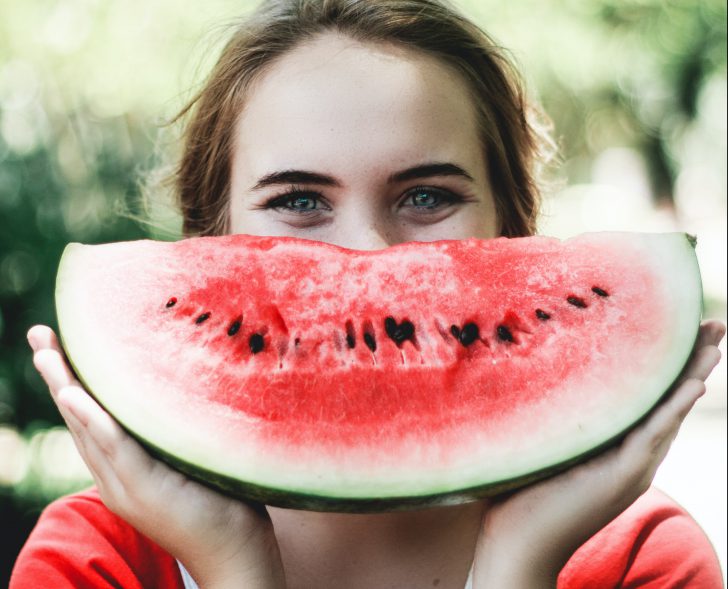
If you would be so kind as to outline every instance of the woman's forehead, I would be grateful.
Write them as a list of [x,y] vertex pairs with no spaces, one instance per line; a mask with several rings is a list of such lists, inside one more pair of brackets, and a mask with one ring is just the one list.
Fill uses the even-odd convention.
[[263,167],[287,165],[297,167],[322,158],[347,161],[370,153],[382,158],[430,161],[447,161],[481,156],[476,112],[466,84],[459,74],[436,58],[421,52],[387,44],[361,43],[347,37],[331,33],[323,35],[294,49],[272,64],[250,89],[237,125],[234,157],[249,159]]

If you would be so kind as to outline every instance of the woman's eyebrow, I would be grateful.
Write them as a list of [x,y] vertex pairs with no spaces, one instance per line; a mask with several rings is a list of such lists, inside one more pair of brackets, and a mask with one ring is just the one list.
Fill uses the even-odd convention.
[[452,163],[441,163],[437,162],[424,164],[412,167],[402,171],[392,174],[389,178],[389,183],[407,181],[409,180],[437,176],[458,176],[463,177],[468,180],[473,181],[473,177],[462,168]]
[[268,174],[259,179],[252,190],[257,190],[271,185],[288,184],[312,184],[339,187],[340,183],[333,177],[318,173],[301,170],[284,170]]

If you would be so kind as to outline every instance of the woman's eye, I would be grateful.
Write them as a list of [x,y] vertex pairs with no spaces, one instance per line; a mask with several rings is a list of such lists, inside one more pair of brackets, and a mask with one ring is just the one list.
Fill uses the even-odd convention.
[[313,197],[309,195],[302,195],[298,196],[293,196],[288,199],[287,202],[288,207],[294,210],[311,210],[315,209],[317,204],[317,200]]
[[430,210],[447,205],[451,204],[457,200],[456,196],[448,191],[434,188],[419,187],[408,191],[404,205],[413,207],[422,210]]
[[280,196],[274,198],[267,203],[267,208],[280,209],[286,211],[290,211],[298,213],[305,213],[315,211],[323,208],[319,195],[314,193],[300,192],[292,192],[287,194]]

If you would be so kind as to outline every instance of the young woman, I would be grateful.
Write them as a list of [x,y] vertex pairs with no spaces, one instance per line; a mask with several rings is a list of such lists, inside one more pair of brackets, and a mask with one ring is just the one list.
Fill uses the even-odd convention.
[[[526,235],[533,233],[538,201],[536,173],[544,147],[511,67],[487,37],[472,24],[436,0],[280,0],[268,2],[234,34],[202,91],[184,113],[189,120],[176,181],[186,235],[234,233],[299,236],[359,249],[375,249],[406,241]],[[94,478],[97,488],[56,502],[47,509],[16,563],[11,588],[63,587],[337,588],[422,588],[661,587],[720,587],[721,574],[710,544],[688,514],[649,486],[685,415],[704,391],[704,381],[718,361],[724,326],[710,321],[702,326],[693,356],[672,396],[618,446],[567,472],[504,497],[457,506],[394,514],[358,515],[296,511],[246,504],[202,487],[149,457],[83,390],[66,363],[55,336],[48,327],[36,326],[28,333],[35,360]]]

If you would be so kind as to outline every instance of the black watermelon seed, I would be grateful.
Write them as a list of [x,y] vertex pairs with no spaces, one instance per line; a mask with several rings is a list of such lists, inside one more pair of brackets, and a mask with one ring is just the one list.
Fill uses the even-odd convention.
[[457,339],[459,340],[460,338],[460,328],[456,325],[452,325],[450,329],[451,334]]
[[386,334],[394,341],[398,344],[413,337],[414,333],[414,326],[409,320],[403,320],[399,325],[393,317],[387,317],[384,324]]
[[584,300],[580,298],[573,295],[569,295],[566,299],[568,303],[578,308],[586,308],[587,306]]
[[544,321],[550,319],[551,315],[539,308],[540,309],[536,309],[535,313],[537,318]]
[[229,336],[234,336],[239,331],[241,326],[241,321],[239,320],[235,320],[230,326],[227,332],[228,337]]
[[172,297],[167,301],[166,306],[166,308],[170,308],[174,306],[177,302],[177,298],[176,297]]
[[367,346],[372,352],[376,351],[377,346],[374,338],[372,334],[365,332],[363,336],[364,341]]
[[474,342],[479,339],[479,328],[475,323],[469,322],[464,325],[458,339],[463,346],[468,346]]
[[256,354],[264,349],[264,339],[262,335],[257,333],[255,333],[250,336],[249,341],[249,346],[252,353]]
[[511,342],[515,341],[511,332],[507,327],[503,325],[499,325],[497,328],[497,334],[499,339],[503,341]]
[[346,335],[346,340],[347,346],[351,349],[355,348],[356,342],[355,332],[353,324],[351,320],[347,320],[345,325]]
[[200,324],[207,320],[210,316],[210,312],[206,312],[197,317],[195,321],[196,324]]
[[397,322],[394,318],[390,316],[385,318],[384,327],[385,325],[385,331],[390,338],[394,339],[394,335],[397,330],[398,326]]
[[596,294],[601,297],[608,297],[609,295],[610,294],[601,288],[596,286],[593,286],[591,290]]

